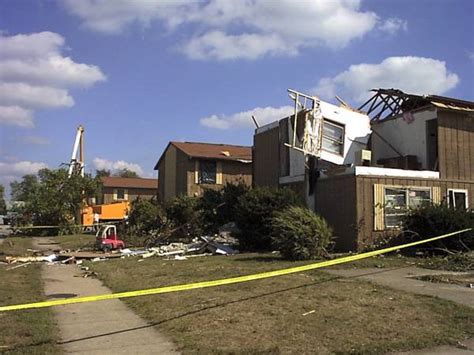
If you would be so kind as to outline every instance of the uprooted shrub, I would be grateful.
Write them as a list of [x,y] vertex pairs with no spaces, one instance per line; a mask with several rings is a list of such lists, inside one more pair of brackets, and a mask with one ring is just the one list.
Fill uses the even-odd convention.
[[297,206],[302,204],[298,196],[293,190],[287,189],[280,189],[276,190],[265,187],[256,187],[238,198],[234,210],[234,218],[239,231],[235,236],[239,241],[239,245],[242,250],[249,250],[262,251],[271,249],[271,219],[274,213],[288,208],[291,206]]
[[327,250],[332,244],[332,238],[333,236],[332,229],[323,218],[305,207],[293,206],[282,211],[276,212],[271,220],[271,233],[273,246],[278,250],[285,259],[296,260],[308,260],[327,255]]
[[[148,237],[154,233],[156,233],[163,228],[167,221],[164,209],[155,199],[138,199],[132,203],[127,225],[124,231],[126,235],[130,237],[125,241],[133,242],[132,244],[143,244],[142,242]],[[130,238],[134,237],[133,241]]]
[[[419,208],[410,210],[404,219],[404,231],[414,232],[405,235],[410,235],[410,241],[419,240],[441,235],[468,228],[474,228],[474,212],[467,210],[451,208],[445,205],[427,205]],[[449,237],[432,243],[428,246],[422,244],[421,248],[430,248],[434,250],[467,251],[474,249],[474,233],[472,230],[457,236]]]
[[249,191],[249,187],[242,182],[236,184],[227,183],[221,190],[206,189],[203,194],[199,199],[198,206],[201,212],[200,218],[203,229],[207,234],[214,234],[218,232],[219,227],[227,223],[235,221],[235,207],[237,204],[238,198]]
[[210,189],[205,189],[202,196],[199,198],[197,206],[200,211],[200,220],[204,231],[208,234],[213,234],[217,233],[219,227],[225,223],[222,215],[220,212],[224,204],[223,195],[222,191]]
[[198,205],[199,199],[195,197],[183,196],[179,196],[168,202],[165,207],[166,215],[170,224],[171,232],[170,238],[174,240],[186,240],[191,239],[202,234],[202,230],[200,210]]

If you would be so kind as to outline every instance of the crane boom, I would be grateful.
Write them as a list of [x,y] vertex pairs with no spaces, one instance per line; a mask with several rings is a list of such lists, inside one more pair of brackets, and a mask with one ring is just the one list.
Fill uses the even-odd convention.
[[[70,178],[74,173],[78,173],[82,176],[84,176],[84,129],[81,124],[77,129],[71,158],[69,166],[68,175]],[[76,157],[79,149],[79,159]]]

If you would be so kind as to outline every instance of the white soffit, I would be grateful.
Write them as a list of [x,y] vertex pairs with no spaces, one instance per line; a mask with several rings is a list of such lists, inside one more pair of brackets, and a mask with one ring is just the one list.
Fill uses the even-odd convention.
[[413,170],[409,170],[386,168],[361,166],[357,166],[353,168],[356,176],[362,175],[369,176],[401,177],[420,178],[433,179],[439,179],[440,175],[439,172],[435,171],[421,170],[423,171]]

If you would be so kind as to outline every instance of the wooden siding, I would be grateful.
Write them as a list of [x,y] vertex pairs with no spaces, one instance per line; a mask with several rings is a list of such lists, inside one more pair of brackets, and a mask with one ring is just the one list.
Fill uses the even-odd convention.
[[[356,197],[357,224],[359,228],[357,236],[356,249],[362,250],[375,243],[382,237],[388,234],[393,234],[393,231],[388,230],[382,231],[376,231],[374,224],[374,185],[378,184],[395,186],[418,187],[438,187],[440,192],[441,202],[446,203],[448,190],[451,188],[468,190],[469,206],[472,210],[474,206],[474,181],[462,181],[442,179],[390,178],[385,177],[363,176],[356,176]],[[433,193],[438,194],[437,188]],[[347,234],[346,238],[349,238],[351,234]],[[328,179],[330,185],[332,179]],[[440,197],[434,196],[437,200]],[[334,182],[335,186],[338,183]]]
[[466,114],[440,110],[438,113],[438,146],[439,168],[440,174],[442,179],[450,179],[474,181],[474,117]]
[[280,160],[279,155],[280,151],[279,142],[279,128],[277,125],[276,127],[261,133],[254,135],[254,140],[253,159],[254,169],[253,184],[256,186],[268,186],[276,188],[279,186],[280,164]]
[[[149,199],[155,197],[157,192],[155,189],[150,189],[128,188],[124,188],[127,192],[128,196],[127,200],[131,202],[138,198],[143,199]],[[103,187],[103,197],[101,203],[107,204],[113,202],[118,201],[114,199],[114,191],[118,188],[108,187]]]
[[177,196],[186,195],[188,190],[187,188],[188,184],[188,171],[190,168],[190,164],[191,160],[185,153],[178,149],[176,156],[176,193],[173,197]]
[[336,240],[335,250],[339,251],[344,251],[355,250],[357,246],[357,234],[356,197],[356,179],[352,174],[317,180],[315,194],[315,211],[326,219],[333,229]]
[[205,188],[213,189],[217,190],[223,188],[228,183],[237,183],[242,182],[250,186],[252,185],[252,163],[243,163],[235,161],[228,161],[222,160],[218,162],[221,167],[222,179],[222,184],[200,184],[195,182],[195,170],[197,165],[195,159],[189,159],[187,166],[188,167],[187,174],[187,196],[201,196]]

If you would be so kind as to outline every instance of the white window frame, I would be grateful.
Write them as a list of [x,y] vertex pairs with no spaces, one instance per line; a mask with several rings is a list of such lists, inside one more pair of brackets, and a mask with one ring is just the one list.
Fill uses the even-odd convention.
[[[469,207],[468,189],[460,189],[452,188],[448,188],[447,191],[448,203],[449,207],[457,208],[458,207],[454,204],[456,203],[454,196],[455,193],[463,193],[465,196],[465,201],[464,206],[465,204],[465,209],[468,209]],[[452,200],[454,205],[452,207],[451,204],[450,193],[453,193],[453,198]]]
[[409,191],[420,191],[429,192],[429,199],[431,204],[433,201],[433,191],[431,187],[423,187],[401,186],[393,186],[385,185],[384,188],[384,212],[383,210],[384,216],[384,229],[396,229],[401,226],[387,226],[387,213],[386,209],[387,201],[386,203],[387,195],[387,190],[392,189],[404,190],[405,194],[405,207],[400,210],[402,212],[395,214],[400,216],[405,215],[410,208]]
[[[323,118],[323,131],[321,140],[321,149],[326,152],[340,156],[344,156],[345,140],[345,126],[344,124]],[[324,127],[327,125],[331,125],[336,127],[340,129],[342,129],[342,137],[341,141],[338,140],[324,134]],[[340,144],[341,148],[341,152],[336,152],[331,150],[325,149],[322,144],[322,142],[325,138],[333,142]]]

